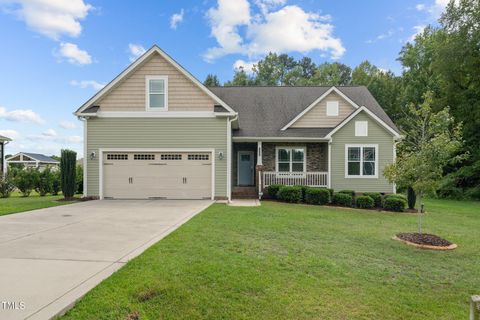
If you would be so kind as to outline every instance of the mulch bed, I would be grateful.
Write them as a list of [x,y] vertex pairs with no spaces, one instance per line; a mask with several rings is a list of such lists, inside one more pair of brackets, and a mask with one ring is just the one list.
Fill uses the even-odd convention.
[[431,234],[421,233],[423,234],[417,233],[398,233],[394,239],[398,240],[410,245],[416,246],[416,247],[424,249],[443,250],[449,250],[454,249],[458,246],[438,236]]

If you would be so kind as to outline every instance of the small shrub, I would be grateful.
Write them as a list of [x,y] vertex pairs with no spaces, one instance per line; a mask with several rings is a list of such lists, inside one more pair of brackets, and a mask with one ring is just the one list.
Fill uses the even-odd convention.
[[389,194],[385,196],[384,199],[385,200],[389,198],[398,198],[402,199],[407,202],[407,197],[405,195],[401,194]]
[[276,184],[272,184],[267,187],[267,192],[270,197],[274,199],[276,199],[278,194],[279,189],[283,186],[282,185]]
[[297,203],[301,202],[302,198],[302,189],[298,186],[282,186],[279,190],[277,194],[277,198],[280,200],[291,203]]
[[346,193],[342,193],[338,192],[339,193],[334,193],[334,195],[332,201],[334,204],[342,206],[346,206],[351,207],[352,205],[353,199],[351,195]]
[[330,202],[333,197],[334,193],[334,189],[328,188],[324,188],[329,191],[330,195]]
[[32,168],[30,168],[23,170],[19,171],[14,179],[14,183],[21,193],[23,197],[28,197],[36,186],[38,177],[38,171]]
[[353,198],[355,197],[355,191],[351,190],[342,190],[337,193],[348,194]]
[[407,205],[407,201],[406,200],[399,197],[389,197],[385,199],[384,204],[384,209],[397,212],[403,212]]
[[81,165],[77,165],[76,170],[76,193],[79,194],[83,194],[83,168]]
[[330,201],[330,193],[327,189],[321,188],[308,188],[306,191],[305,201],[309,204],[322,205],[328,204]]
[[0,177],[0,197],[3,198],[8,198],[11,194],[15,188],[15,186],[13,180],[10,175],[7,174],[5,177]]
[[407,192],[407,199],[408,207],[409,209],[413,209],[415,208],[416,200],[416,196],[415,192],[412,187],[408,187]]
[[60,171],[57,170],[57,171],[52,172],[52,189],[51,191],[52,195],[58,195],[61,189],[61,180]]
[[63,194],[66,199],[71,198],[74,196],[76,185],[76,152],[71,150],[63,149],[61,152],[60,168],[61,174],[61,189]]
[[359,208],[366,209],[370,209],[374,207],[375,205],[375,201],[369,196],[364,195],[362,196],[357,197],[356,202],[357,207]]
[[51,172],[50,168],[46,167],[43,171],[38,173],[38,176],[35,187],[36,192],[41,196],[45,196],[47,193],[51,193],[52,192],[53,182],[53,176]]
[[298,186],[301,188],[302,194],[302,202],[306,202],[306,193],[309,188],[310,190],[310,187],[304,185],[300,185],[302,186]]
[[376,192],[367,192],[363,193],[364,196],[368,196],[374,200],[374,203],[375,207],[381,207],[382,205],[382,197],[380,193]]

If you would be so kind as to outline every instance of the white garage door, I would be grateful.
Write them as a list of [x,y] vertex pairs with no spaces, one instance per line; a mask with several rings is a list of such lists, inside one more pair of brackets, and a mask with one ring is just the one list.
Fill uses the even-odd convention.
[[210,199],[212,192],[212,153],[186,152],[105,152],[103,156],[103,198],[125,199]]

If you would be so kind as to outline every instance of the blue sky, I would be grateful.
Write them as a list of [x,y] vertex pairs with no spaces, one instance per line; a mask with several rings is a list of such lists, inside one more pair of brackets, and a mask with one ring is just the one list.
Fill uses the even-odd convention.
[[14,140],[7,148],[7,154],[20,151],[59,154],[61,148],[74,148],[82,158],[82,124],[71,113],[151,45],[157,44],[202,81],[208,73],[217,74],[222,82],[231,79],[234,67],[242,65],[248,68],[270,51],[289,54],[298,58],[307,55],[317,63],[339,61],[354,66],[367,59],[381,68],[401,74],[401,67],[396,60],[401,47],[426,25],[434,23],[446,5],[447,0],[369,0],[365,1],[351,0],[216,0],[194,1],[171,0],[143,1],[47,0],[0,0],[0,37],[2,44],[0,52],[0,134],[9,136]]

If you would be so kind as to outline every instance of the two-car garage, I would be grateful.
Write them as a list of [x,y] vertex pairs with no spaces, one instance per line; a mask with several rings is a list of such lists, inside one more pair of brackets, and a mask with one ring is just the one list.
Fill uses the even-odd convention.
[[101,189],[103,189],[103,198],[108,199],[211,199],[213,195],[214,160],[211,152],[187,151],[149,151],[141,150],[136,152],[108,151],[101,152]]

